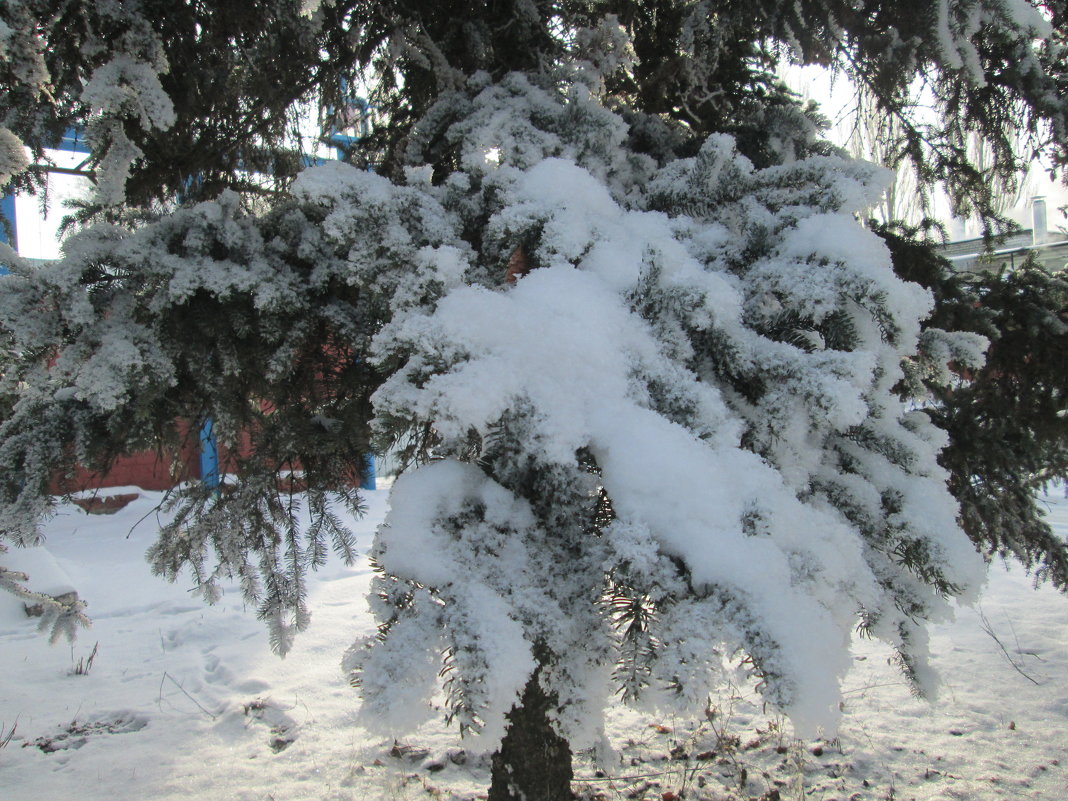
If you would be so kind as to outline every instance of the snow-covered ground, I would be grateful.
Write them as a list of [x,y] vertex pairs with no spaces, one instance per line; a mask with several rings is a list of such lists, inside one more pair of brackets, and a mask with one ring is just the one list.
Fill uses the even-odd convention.
[[[58,587],[69,581],[89,603],[94,625],[72,645],[50,646],[14,598],[0,594],[0,744],[15,727],[11,740],[0,752],[0,801],[152,801],[156,799],[255,800],[477,798],[488,785],[488,759],[465,752],[454,731],[431,725],[400,744],[370,737],[352,722],[358,699],[339,669],[343,650],[374,629],[365,601],[370,569],[331,562],[315,576],[311,592],[313,624],[283,661],[271,654],[265,630],[233,589],[214,607],[205,607],[183,588],[152,577],[142,556],[155,535],[157,494],[144,493],[118,514],[91,516],[69,505],[49,524],[46,548],[10,554]],[[935,705],[912,697],[879,644],[858,642],[842,728],[835,740],[796,742],[784,720],[763,709],[752,688],[723,688],[703,722],[644,717],[623,709],[612,715],[609,734],[618,756],[603,774],[586,754],[577,758],[578,790],[587,799],[696,799],[1063,799],[1068,797],[1068,599],[1045,586],[1036,590],[1022,569],[995,564],[980,605],[960,612],[955,623],[933,628],[932,647],[944,687]],[[388,489],[368,494],[369,514],[355,525],[363,553],[386,509]],[[1046,499],[1058,533],[1068,537],[1068,503],[1060,494]]]

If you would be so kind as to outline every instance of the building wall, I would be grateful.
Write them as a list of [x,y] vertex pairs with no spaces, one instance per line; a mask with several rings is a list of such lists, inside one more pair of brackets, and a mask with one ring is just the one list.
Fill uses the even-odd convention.
[[172,459],[170,454],[161,454],[155,451],[145,451],[119,457],[109,472],[101,473],[78,467],[74,475],[68,478],[57,478],[53,485],[53,492],[61,494],[130,486],[156,491],[169,489],[179,483],[200,477],[199,450],[196,437],[186,436],[186,445],[179,451],[177,463],[180,467],[177,473],[171,472]]

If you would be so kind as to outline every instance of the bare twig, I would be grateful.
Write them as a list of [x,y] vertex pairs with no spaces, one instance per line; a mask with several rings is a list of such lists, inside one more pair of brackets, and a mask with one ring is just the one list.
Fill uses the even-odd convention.
[[1023,650],[1020,644],[1017,632],[1011,618],[1007,616],[1006,619],[1013,636],[1016,647],[1016,653],[1022,655],[1030,656],[1041,662],[1046,661],[1035,652],[1029,650],[1027,651]]
[[663,771],[625,776],[582,777],[576,777],[575,781],[581,783],[616,782],[625,782],[648,778],[655,778],[677,774],[677,768]]
[[[98,652],[99,642],[96,642],[88,658],[80,657],[78,661],[75,665],[72,671],[74,675],[88,675],[92,668],[93,663]],[[73,658],[73,646],[72,648],[72,660]]]
[[1026,679],[1037,686],[1041,683],[1024,671],[1016,659],[1010,654],[996,634],[981,608],[979,608],[978,613],[980,618],[982,630],[992,638],[999,648],[1011,666]]
[[194,698],[190,693],[186,691],[182,685],[165,671],[164,671],[160,687],[159,698],[162,702],[162,691],[163,685],[166,679],[170,679],[173,684],[190,700],[205,714],[213,720],[216,720],[217,716],[211,713]]
[[13,738],[17,728],[18,719],[16,716],[16,720],[9,731],[4,732],[4,725],[0,723],[0,751],[10,743]]
[[863,695],[870,690],[887,687],[899,687],[903,685],[903,680],[898,681],[878,683],[871,683],[861,687],[843,691],[841,695],[847,696],[859,693]]

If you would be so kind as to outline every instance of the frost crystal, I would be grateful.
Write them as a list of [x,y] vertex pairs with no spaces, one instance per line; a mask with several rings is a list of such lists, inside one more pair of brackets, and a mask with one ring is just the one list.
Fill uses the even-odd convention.
[[25,170],[29,163],[24,147],[20,139],[7,128],[0,127],[0,187],[6,185],[13,176]]
[[98,168],[97,191],[102,203],[109,206],[121,203],[125,195],[125,186],[133,163],[144,154],[129,137],[124,126],[132,119],[142,130],[170,128],[176,119],[174,106],[160,84],[157,69],[150,64],[122,53],[94,71],[82,92],[82,100],[99,114],[91,119],[88,128],[89,139],[95,150],[104,154]]

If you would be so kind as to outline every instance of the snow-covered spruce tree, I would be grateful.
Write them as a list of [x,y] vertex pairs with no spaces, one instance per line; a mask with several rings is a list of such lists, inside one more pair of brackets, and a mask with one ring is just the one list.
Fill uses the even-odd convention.
[[[1062,365],[1068,342],[1068,284],[1063,273],[1050,273],[1030,259],[1017,269],[958,274],[928,246],[913,240],[916,231],[877,228],[892,251],[896,272],[930,289],[936,298],[935,310],[925,323],[922,348],[928,358],[909,363],[904,390],[915,396],[929,394],[935,402],[926,405],[925,411],[950,437],[938,460],[950,472],[950,488],[960,505],[960,525],[984,552],[1018,559],[1041,581],[1048,581],[1063,591],[1068,587],[1068,543],[1054,535],[1035,496],[1050,483],[1068,481],[1068,417],[1065,413],[1068,377]],[[964,331],[983,335],[991,340],[983,367],[945,381],[947,353],[941,343],[941,331]]]
[[[153,570],[172,580],[186,567],[206,601],[217,598],[219,580],[239,578],[246,598],[270,624],[273,647],[284,653],[294,632],[307,625],[303,580],[306,570],[323,563],[331,545],[347,560],[354,559],[351,536],[331,509],[338,504],[359,511],[358,474],[369,445],[370,394],[379,382],[366,357],[382,301],[375,287],[354,282],[348,247],[332,236],[322,207],[288,201],[260,218],[242,212],[237,196],[230,193],[131,231],[100,225],[69,239],[61,261],[32,265],[7,254],[0,306],[6,360],[0,387],[5,412],[0,427],[0,536],[18,546],[39,541],[38,520],[53,506],[52,492],[78,465],[105,472],[118,454],[154,449],[176,467],[184,448],[209,416],[240,482],[221,493],[196,481],[171,497],[174,516],[149,554]],[[362,223],[363,236],[388,229],[403,210],[396,207]],[[278,483],[279,472],[298,471],[308,495],[298,497]],[[417,242],[406,252],[393,252],[395,257],[415,257]]]
[[1068,589],[1068,544],[1052,530],[1035,497],[1050,484],[1068,480],[1068,375],[1062,366],[1068,348],[1068,281],[1063,271],[1052,275],[1035,262],[1028,262],[1016,271],[976,276],[965,281],[970,293],[979,297],[991,342],[987,361],[970,382],[956,382],[936,395],[940,401],[930,413],[935,424],[950,433],[950,441],[940,459],[952,475],[950,486],[961,505],[961,523],[976,542],[986,543],[989,551],[1003,557],[1011,555],[1025,563],[1039,580],[1048,581],[1063,591]]
[[[425,256],[413,275],[453,276],[440,294],[399,297],[372,350],[387,379],[374,397],[377,429],[390,441],[404,440],[420,465],[398,480],[373,552],[379,636],[352,649],[347,660],[364,693],[363,721],[395,733],[425,720],[438,675],[443,676],[450,720],[497,752],[491,798],[569,798],[568,747],[598,743],[604,706],[618,690],[628,699],[698,710],[733,655],[745,653],[771,701],[790,714],[801,731],[834,726],[853,627],[890,641],[917,687],[930,689],[923,622],[946,615],[949,596],[974,595],[982,563],[955,522],[955,507],[935,458],[944,439],[922,413],[909,411],[893,392],[932,303],[923,289],[896,279],[884,244],[852,218],[881,191],[882,170],[835,155],[798,156],[784,145],[779,166],[756,170],[724,135],[709,137],[696,156],[662,165],[627,149],[628,126],[579,81],[566,89],[512,74],[497,84],[480,77],[443,102],[461,110],[435,134],[461,143],[460,167],[441,185],[426,184],[426,171],[409,169],[410,188],[353,172],[348,202],[421,188],[460,229],[481,219],[481,251],[459,246]],[[947,337],[962,364],[980,361],[981,341]],[[800,115],[786,131],[804,129]]]
[[[367,443],[371,392],[379,443],[407,442],[414,469],[397,483],[394,509],[375,546],[380,637],[346,660],[363,683],[366,718],[397,731],[421,721],[440,668],[451,719],[496,753],[492,797],[567,798],[570,747],[598,739],[600,711],[616,690],[632,701],[695,708],[728,659],[742,653],[770,697],[803,727],[830,724],[853,625],[893,643],[909,676],[927,687],[922,623],[945,613],[947,596],[969,596],[979,577],[977,558],[960,534],[936,454],[945,437],[895,395],[946,381],[945,359],[975,365],[981,340],[919,329],[931,298],[894,277],[886,250],[851,218],[878,195],[881,174],[814,142],[815,126],[773,74],[785,59],[835,65],[867,85],[881,110],[904,118],[911,157],[929,179],[945,178],[961,204],[988,210],[991,186],[959,145],[973,129],[992,141],[1003,178],[1023,156],[1010,129],[1019,124],[1061,164],[1065,151],[1063,4],[1004,0],[747,2],[437,3],[166,0],[114,3],[13,0],[0,6],[0,134],[16,186],[33,183],[15,139],[28,143],[36,159],[73,122],[96,124],[93,159],[108,179],[92,204],[123,226],[92,229],[69,241],[63,261],[40,267],[6,256],[16,275],[0,284],[5,342],[0,439],[3,538],[32,541],[54,474],[78,462],[103,469],[118,453],[150,446],[172,451],[209,414],[230,444],[250,436],[233,493],[192,485],[150,557],[168,577],[187,565],[209,600],[221,578],[239,577],[283,649],[303,624],[303,572],[349,544],[328,511],[333,491],[355,505],[349,477]],[[288,187],[297,159],[294,110],[311,93],[336,104],[340,78],[372,73],[381,123],[354,159],[378,161],[383,176],[343,167],[312,169]],[[301,464],[316,525],[305,532],[276,472]],[[907,89],[920,71],[935,90],[939,117],[920,124]],[[177,194],[209,203],[160,216]],[[248,181],[251,168],[274,173],[279,182]]]

